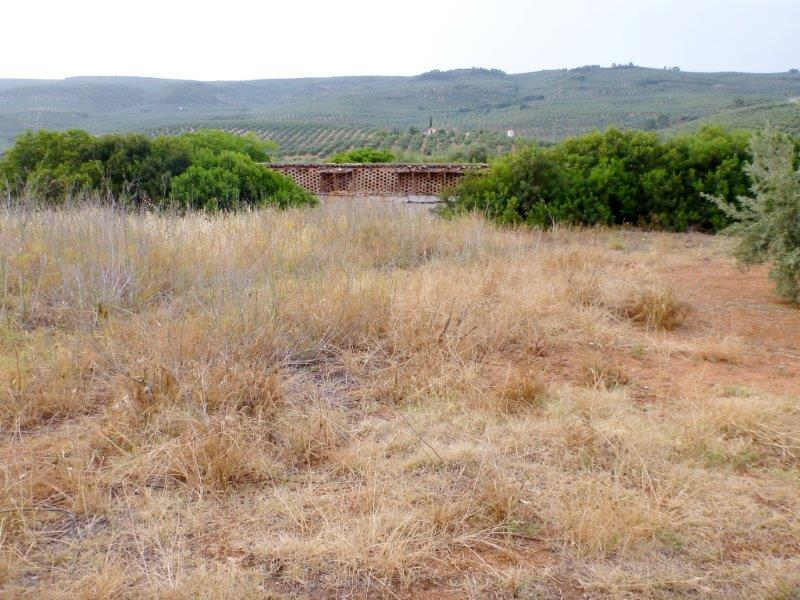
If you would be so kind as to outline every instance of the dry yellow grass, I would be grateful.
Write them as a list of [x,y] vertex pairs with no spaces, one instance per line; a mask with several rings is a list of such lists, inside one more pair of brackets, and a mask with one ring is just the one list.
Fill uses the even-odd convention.
[[[0,596],[40,598],[487,597],[547,598],[624,597],[797,598],[800,593],[800,407],[796,393],[761,389],[744,370],[755,347],[724,325],[693,320],[692,291],[674,287],[663,273],[721,257],[726,241],[698,236],[574,230],[542,232],[500,230],[475,217],[449,222],[400,209],[330,206],[312,210],[185,217],[134,215],[93,208],[48,212],[6,211],[0,218]],[[676,364],[701,376],[716,367],[739,388],[678,378]]]

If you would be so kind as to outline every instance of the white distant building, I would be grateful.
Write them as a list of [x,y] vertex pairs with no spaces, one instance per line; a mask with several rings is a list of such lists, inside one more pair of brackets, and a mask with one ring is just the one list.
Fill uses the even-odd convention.
[[515,136],[515,131],[512,129],[508,129],[507,132],[507,137],[510,138],[514,138]]

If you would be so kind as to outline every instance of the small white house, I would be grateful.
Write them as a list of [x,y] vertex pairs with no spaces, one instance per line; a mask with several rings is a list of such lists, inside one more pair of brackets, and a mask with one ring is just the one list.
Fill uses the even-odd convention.
[[515,136],[515,131],[512,129],[508,129],[507,132],[507,137],[510,138],[514,138]]

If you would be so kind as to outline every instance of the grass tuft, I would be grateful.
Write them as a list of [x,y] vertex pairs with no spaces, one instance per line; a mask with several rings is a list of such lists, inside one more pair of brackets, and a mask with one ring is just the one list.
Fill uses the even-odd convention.
[[[796,314],[751,294],[757,313],[742,313],[739,282],[733,298],[709,298],[672,280],[677,269],[709,269],[725,242],[699,235],[626,234],[624,253],[615,248],[620,232],[557,228],[545,232],[495,228],[475,215],[444,221],[418,210],[339,204],[303,211],[202,215],[137,214],[90,206],[34,211],[17,208],[0,211],[0,596],[49,598],[193,597],[504,597],[512,593],[534,597],[788,597],[798,584],[800,417],[794,395]],[[702,319],[686,319],[686,307],[667,290],[683,289]],[[758,314],[741,328],[735,314]]]
[[635,323],[650,329],[672,331],[683,324],[689,312],[689,305],[676,299],[671,290],[651,290],[647,289],[635,293],[628,297],[621,310],[622,314]]

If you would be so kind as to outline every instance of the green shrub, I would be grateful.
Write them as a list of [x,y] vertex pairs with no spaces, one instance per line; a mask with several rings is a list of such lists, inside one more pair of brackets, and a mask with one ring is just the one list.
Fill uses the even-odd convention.
[[17,138],[15,145],[5,153],[0,161],[0,184],[6,192],[12,193],[27,186],[34,186],[39,192],[48,197],[61,197],[74,190],[99,186],[103,176],[103,164],[96,159],[94,149],[94,138],[84,131],[71,130],[61,133],[43,131],[26,133]]
[[366,163],[388,163],[394,161],[395,157],[391,152],[383,150],[378,150],[370,148],[361,148],[339,153],[330,157],[329,162],[339,164]]
[[555,161],[541,148],[531,146],[511,155],[503,157],[494,162],[489,173],[475,172],[466,174],[450,196],[446,196],[451,211],[477,211],[502,224],[514,224],[526,222],[543,224],[556,216],[548,213],[553,206],[548,200],[560,193],[559,188],[563,185],[562,174]]
[[314,203],[314,198],[287,177],[267,169],[256,163],[247,154],[226,150],[217,155],[205,156],[172,180],[172,198],[178,201],[184,208],[196,208],[232,210],[242,206],[259,206],[273,204],[282,208]]
[[31,195],[50,203],[58,203],[71,194],[94,192],[137,204],[178,205],[185,208],[230,210],[238,207],[272,204],[282,207],[315,203],[314,197],[286,177],[261,166],[258,161],[267,161],[274,146],[251,135],[241,136],[226,132],[209,130],[151,139],[140,134],[110,135],[94,137],[83,131],[73,130],[64,132],[39,131],[24,133],[0,160],[0,190],[11,196]]
[[745,264],[772,262],[771,276],[775,282],[778,294],[793,303],[800,303],[800,171],[797,167],[797,153],[794,142],[787,136],[772,128],[767,128],[764,132],[754,135],[751,141],[752,162],[746,168],[752,182],[753,197],[740,197],[736,204],[723,198],[712,198],[717,206],[735,222],[725,231],[741,238],[734,254]]
[[746,134],[727,132],[717,128],[705,128],[697,134],[663,141],[654,133],[612,130],[579,137],[545,148],[534,146],[521,149],[494,162],[488,172],[467,176],[443,197],[447,202],[446,213],[478,211],[502,223],[526,223],[539,226],[560,222],[589,225],[596,224],[629,224],[673,230],[693,229],[715,231],[730,223],[725,213],[704,198],[703,194],[711,193],[732,200],[747,190],[747,174],[744,168],[749,156]]

